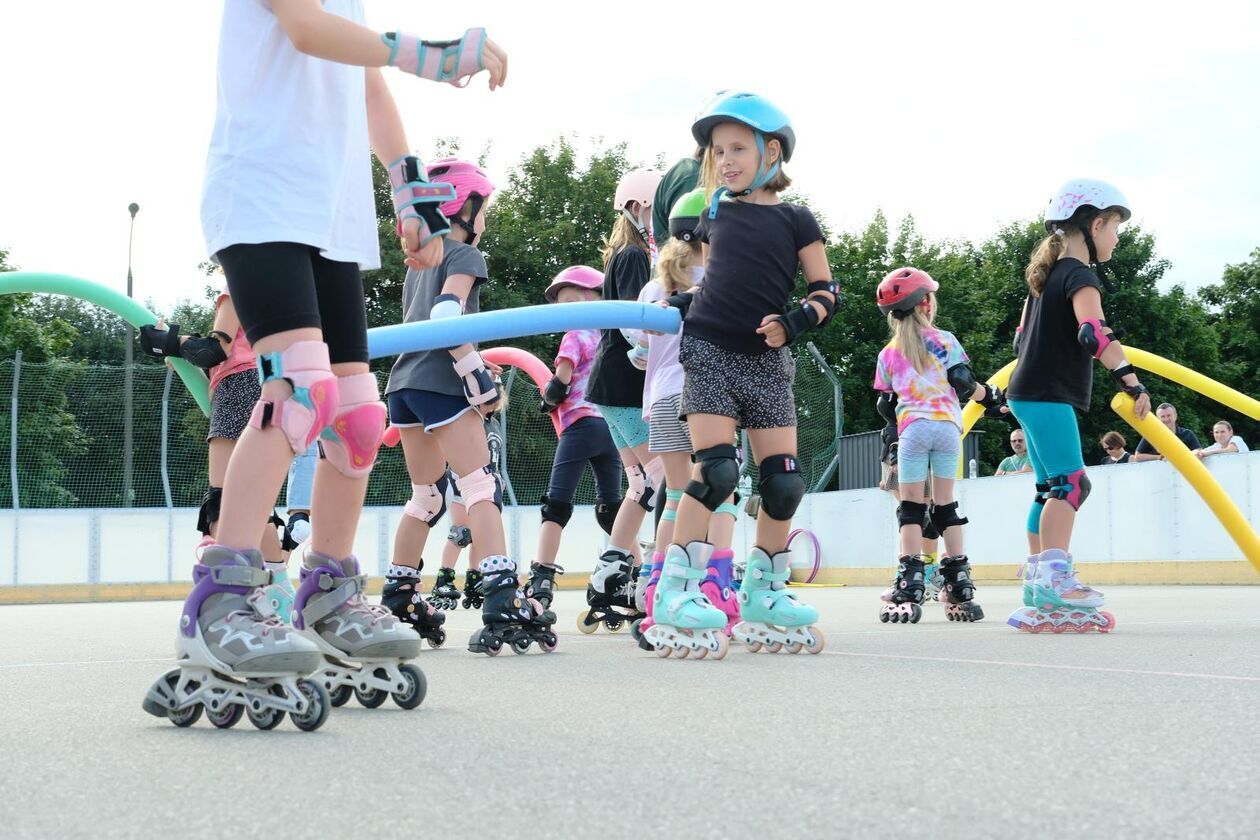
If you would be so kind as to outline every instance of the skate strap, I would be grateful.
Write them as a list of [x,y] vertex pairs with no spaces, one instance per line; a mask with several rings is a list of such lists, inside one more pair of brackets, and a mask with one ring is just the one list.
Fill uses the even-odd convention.
[[364,590],[367,575],[359,575],[342,577],[323,572],[318,575],[317,582],[318,588],[325,593],[317,597],[308,600],[302,611],[303,624],[309,626],[323,619]]
[[267,571],[250,566],[226,565],[209,567],[211,580],[218,585],[256,587],[267,585],[270,581],[270,576]]
[[745,569],[745,575],[757,579],[766,580],[774,582],[786,582],[790,576],[790,571],[778,572],[754,567]]
[[686,565],[666,563],[662,570],[662,574],[669,577],[680,578],[688,580],[703,580],[707,575],[707,571],[703,569],[694,569]]

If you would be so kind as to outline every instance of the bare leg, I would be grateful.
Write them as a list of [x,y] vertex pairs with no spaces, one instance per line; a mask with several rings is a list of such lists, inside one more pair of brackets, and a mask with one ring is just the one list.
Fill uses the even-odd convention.
[[[434,484],[444,475],[446,464],[437,441],[420,427],[400,427],[400,436],[410,483],[417,485]],[[392,559],[392,564],[417,569],[422,561],[423,551],[431,529],[429,525],[418,518],[405,514],[400,521],[395,536]]]

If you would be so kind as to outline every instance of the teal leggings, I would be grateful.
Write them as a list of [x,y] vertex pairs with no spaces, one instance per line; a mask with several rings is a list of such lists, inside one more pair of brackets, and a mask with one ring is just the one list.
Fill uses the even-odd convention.
[[[1007,404],[1024,430],[1030,459],[1037,484],[1045,486],[1051,477],[1068,475],[1084,468],[1078,423],[1073,406],[1063,403],[1010,400]],[[1035,534],[1040,534],[1040,517],[1045,505],[1039,493],[1029,512],[1027,530]]]

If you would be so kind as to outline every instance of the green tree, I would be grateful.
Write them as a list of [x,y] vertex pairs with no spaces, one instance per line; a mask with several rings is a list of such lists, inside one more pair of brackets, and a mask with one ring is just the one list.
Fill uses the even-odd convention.
[[[1260,306],[1260,247],[1252,251],[1247,261],[1225,267],[1221,282],[1199,290],[1199,298],[1208,308],[1208,320],[1220,355],[1219,378],[1223,383],[1253,397],[1260,395]],[[1260,445],[1260,423],[1218,407],[1211,419],[1227,418],[1253,449]]]

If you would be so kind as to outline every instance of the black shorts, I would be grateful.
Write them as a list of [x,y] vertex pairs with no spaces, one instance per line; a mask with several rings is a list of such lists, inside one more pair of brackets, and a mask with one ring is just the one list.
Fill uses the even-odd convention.
[[710,414],[732,417],[745,429],[797,427],[794,393],[795,360],[787,346],[754,355],[734,352],[702,339],[684,334],[681,341],[679,356],[685,375],[681,412],[684,416],[691,414]]
[[290,242],[271,242],[259,244],[237,244],[220,250],[214,257],[223,268],[230,294],[241,324],[251,345],[270,335],[289,330],[312,327],[321,329],[332,363],[368,361],[366,310],[360,272],[356,263],[338,262],[323,258],[316,247]]

